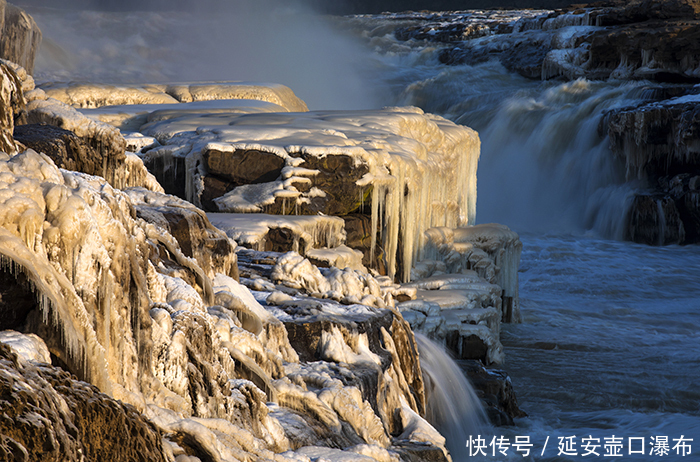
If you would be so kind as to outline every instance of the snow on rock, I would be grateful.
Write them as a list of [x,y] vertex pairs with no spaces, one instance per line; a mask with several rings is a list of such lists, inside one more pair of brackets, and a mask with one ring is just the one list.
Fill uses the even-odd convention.
[[[383,232],[373,234],[372,251],[379,239],[386,250],[387,272],[392,277],[398,273],[397,258],[399,238],[403,242],[401,259],[405,262],[414,262],[423,246],[425,230],[433,226],[457,226],[473,223],[476,199],[476,170],[479,154],[479,139],[474,131],[414,108],[387,108],[377,111],[320,112],[232,115],[213,124],[201,119],[192,119],[188,126],[186,117],[147,124],[140,131],[159,140],[163,148],[149,151],[149,155],[170,158],[162,165],[178,163],[187,170],[184,196],[195,204],[223,212],[254,212],[269,211],[279,214],[312,214],[345,215],[365,206],[372,211],[372,228]],[[239,165],[266,165],[253,179],[240,175],[249,171]],[[398,275],[406,281],[410,275],[410,265],[406,264]]]
[[[59,165],[78,170],[91,175],[98,175],[104,178],[114,187],[121,189],[134,186],[142,186],[159,191],[163,191],[153,176],[149,174],[140,159],[126,154],[126,142],[117,129],[110,125],[89,119],[71,107],[57,100],[47,97],[41,93],[34,93],[35,98],[27,104],[27,122],[34,125],[30,128],[25,128],[23,139],[30,145],[40,151],[46,148],[52,151],[51,156]],[[65,131],[74,133],[78,140],[66,141],[72,136]],[[60,143],[55,138],[61,138]]]
[[503,362],[503,348],[500,342],[500,322],[520,322],[517,274],[522,246],[518,236],[504,225],[488,224],[453,229],[444,227],[429,229],[426,233],[428,241],[424,254],[425,260],[416,265],[412,270],[413,281],[402,286],[416,290],[416,299],[399,303],[397,307],[414,329],[446,345],[460,359],[479,359],[487,364]]
[[443,227],[430,229],[426,232],[429,243],[426,247],[426,260],[437,260],[445,262],[448,273],[459,273],[463,270],[473,270],[488,282],[500,286],[503,290],[502,318],[504,322],[521,322],[518,293],[518,273],[522,244],[517,234],[504,225],[496,224],[485,224],[453,229]]
[[190,119],[197,117],[203,120],[210,119],[209,123],[216,123],[216,114],[241,113],[272,112],[288,112],[285,107],[267,101],[244,99],[217,100],[199,101],[186,103],[172,102],[114,105],[110,106],[102,106],[95,108],[78,108],[81,113],[94,120],[110,124],[121,130],[125,135],[130,134],[134,136],[141,133],[135,131],[148,122],[159,121],[181,117],[185,113]]
[[366,273],[366,268],[361,264],[364,256],[361,251],[352,249],[344,245],[328,249],[329,248],[313,249],[306,252],[306,257],[310,259],[316,266],[333,267],[340,269],[348,268]]
[[258,214],[208,213],[207,216],[212,223],[240,245],[259,251],[294,251],[306,256],[311,249],[330,248],[339,247],[345,243],[344,220],[337,217],[322,215],[280,215]]
[[210,223],[206,214],[189,203],[179,198],[142,188],[129,188],[124,191],[130,198],[138,216],[160,228],[165,232],[175,237],[180,248],[186,257],[194,258],[200,267],[206,271],[208,277],[213,278],[218,272],[237,278],[238,272],[235,253],[236,243],[231,241],[224,233]]
[[[425,412],[425,397],[416,345],[410,327],[398,312],[361,305],[344,306],[329,300],[311,319],[294,305],[309,303],[312,299],[276,295],[278,306],[264,306],[259,302],[273,295],[255,295],[229,275],[218,273],[211,278],[206,257],[188,256],[164,214],[176,209],[187,217],[204,220],[204,213],[180,200],[142,189],[115,190],[103,178],[58,169],[48,157],[30,150],[0,159],[0,248],[3,290],[10,290],[18,303],[1,305],[6,319],[26,335],[37,334],[43,339],[53,360],[112,396],[137,407],[166,435],[163,451],[173,456],[225,461],[246,459],[283,460],[292,457],[275,455],[307,446],[329,445],[383,460],[395,460],[391,435],[402,433],[409,421],[394,411],[407,406],[418,415]],[[344,301],[366,290],[362,303],[380,305],[385,290],[401,291],[391,284],[383,286],[372,277],[358,271],[329,268],[321,280],[331,293],[345,291]],[[224,234],[205,227],[205,241]],[[445,451],[441,441],[434,439],[435,450]],[[284,323],[272,314],[284,313]]]
[[10,346],[13,352],[26,361],[32,361],[40,363],[51,364],[51,360],[49,351],[44,342],[40,337],[34,334],[24,334],[10,330],[0,331],[0,342]]
[[381,308],[394,305],[394,296],[405,293],[392,284],[382,284],[371,275],[363,271],[349,267],[341,269],[336,267],[328,268],[319,268],[308,260],[295,252],[288,252],[278,258],[271,272],[271,280],[291,288],[300,290],[314,297],[331,299],[348,304],[362,304]]
[[45,84],[41,87],[49,97],[57,99],[75,108],[99,108],[105,106],[158,104],[187,103],[201,101],[224,100],[254,100],[272,103],[283,108],[283,110],[294,112],[308,111],[305,103],[297,97],[290,88],[279,84],[247,82],[217,82],[213,83],[132,85],[117,85],[74,83]]
[[8,62],[0,61],[0,104],[4,109],[0,115],[0,151],[10,154],[16,153],[18,149],[15,141],[13,138],[13,131],[16,124],[22,123],[26,117],[25,101],[21,81],[17,74],[15,66]]

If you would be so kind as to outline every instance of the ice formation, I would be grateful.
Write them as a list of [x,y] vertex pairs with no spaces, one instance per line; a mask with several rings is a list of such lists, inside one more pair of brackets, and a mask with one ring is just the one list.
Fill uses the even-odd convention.
[[[398,276],[406,281],[410,275],[410,262],[415,262],[422,248],[424,231],[433,226],[456,226],[473,223],[476,199],[476,170],[479,153],[479,139],[474,131],[413,108],[389,108],[377,111],[319,112],[264,114],[218,113],[215,118],[191,114],[184,108],[170,110],[162,117],[153,112],[139,131],[154,138],[162,145],[145,153],[146,164],[161,166],[154,168],[187,170],[183,195],[194,204],[212,206],[222,212],[259,212],[274,207],[282,214],[313,213],[320,207],[328,214],[344,215],[367,203],[372,212],[373,229],[382,229],[373,239],[372,250],[378,237],[384,244],[389,275],[393,277],[398,272],[397,259],[405,262]],[[211,170],[227,163],[228,159],[249,155],[280,158],[280,171],[270,170],[272,181],[235,186],[221,197],[210,197]],[[331,175],[351,175],[359,175],[346,185],[333,181]],[[240,181],[233,176],[225,181]],[[400,257],[398,246],[399,239],[402,243]],[[228,170],[216,175],[228,175]]]
[[518,293],[518,271],[522,244],[517,234],[504,225],[496,224],[486,224],[452,229],[444,227],[427,230],[428,242],[425,254],[427,260],[437,260],[445,262],[447,273],[459,273],[465,270],[473,270],[488,282],[500,286],[503,291],[502,318],[503,322],[521,322]]
[[[383,310],[369,316],[391,321],[364,334],[331,327],[319,334],[321,362],[301,361],[287,334],[287,327],[298,323],[295,314],[282,323],[235,279],[202,266],[202,257],[187,257],[161,216],[177,206],[200,217],[193,206],[171,197],[143,189],[118,191],[101,178],[56,168],[49,158],[30,150],[0,161],[3,200],[0,234],[0,248],[4,271],[13,273],[35,295],[36,305],[26,316],[24,328],[42,333],[49,351],[58,360],[111,395],[134,405],[167,434],[166,451],[174,455],[198,454],[221,461],[251,457],[264,460],[286,460],[303,455],[288,452],[306,446],[332,443],[335,447],[357,448],[367,455],[378,454],[384,461],[397,459],[390,435],[408,425],[406,418],[396,419],[392,410],[402,407],[415,425],[424,409],[422,386],[410,327],[396,314]],[[379,381],[376,392],[361,387],[356,375],[370,366]],[[443,442],[432,433],[411,435],[412,439],[443,448]],[[368,290],[378,290],[379,285],[367,279]],[[325,283],[334,288],[332,276]],[[341,320],[346,310],[337,310]],[[219,270],[228,264],[221,260]]]
[[345,236],[344,221],[338,217],[322,215],[302,215],[298,216],[259,214],[207,213],[211,222],[239,244],[258,251],[275,250],[275,242],[282,240],[285,248],[306,255],[311,249],[330,248],[335,248],[345,244]]
[[290,88],[279,84],[250,82],[215,82],[211,83],[131,85],[84,84],[74,83],[44,84],[42,88],[48,96],[76,108],[97,108],[105,106],[144,105],[164,104],[219,100],[252,100],[272,103],[294,113],[308,110],[305,103],[297,97]]
[[502,345],[500,341],[500,326],[502,322],[520,322],[517,274],[522,246],[518,235],[505,226],[496,224],[490,224],[455,228],[439,227],[426,230],[427,243],[423,254],[425,259],[414,266],[412,273],[412,281],[402,286],[416,290],[415,300],[404,301],[396,306],[415,330],[443,343],[459,358],[470,359],[480,359],[486,363],[501,363],[504,358]]

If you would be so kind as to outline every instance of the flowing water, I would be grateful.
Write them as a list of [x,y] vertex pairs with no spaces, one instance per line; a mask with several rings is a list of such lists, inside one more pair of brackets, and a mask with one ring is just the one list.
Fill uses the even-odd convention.
[[[533,81],[508,72],[496,61],[475,65],[446,66],[438,62],[439,45],[425,42],[397,42],[390,32],[391,27],[373,17],[353,20],[384,66],[379,76],[395,99],[390,104],[413,104],[474,128],[481,134],[482,150],[478,174],[477,223],[501,222],[520,232],[524,247],[520,272],[520,296],[524,323],[504,326],[500,337],[505,347],[506,365],[523,410],[530,414],[511,428],[495,428],[484,437],[484,456],[458,455],[455,460],[570,460],[606,458],[618,450],[625,460],[655,460],[666,436],[669,450],[665,460],[700,460],[700,246],[649,247],[622,241],[626,213],[633,193],[645,185],[625,180],[624,166],[612,157],[606,136],[597,130],[605,110],[627,106],[644,99],[649,82]],[[528,439],[533,445],[527,458],[515,450],[516,437]],[[461,435],[463,447],[472,435]],[[500,436],[509,446],[495,444]]]
[[426,419],[434,425],[446,438],[448,447],[453,458],[458,460],[469,456],[468,450],[462,441],[464,435],[475,435],[482,434],[488,431],[487,417],[476,394],[465,376],[457,364],[446,351],[444,347],[436,343],[423,335],[416,333],[415,337],[418,346],[426,389],[427,407]]
[[[138,26],[136,31],[121,29],[119,17],[84,12],[76,16],[53,16],[45,29],[49,51],[36,66],[39,79],[106,78],[103,73],[130,81],[185,80],[194,78],[279,80],[291,86],[316,109],[328,109],[323,105],[375,107],[385,104],[411,104],[475,128],[481,135],[482,149],[478,178],[477,222],[503,222],[521,234],[524,246],[519,279],[523,324],[503,326],[501,335],[509,371],[522,408],[530,415],[513,427],[487,430],[486,444],[496,435],[513,444],[517,437],[528,438],[533,445],[527,458],[510,446],[506,456],[487,444],[483,460],[556,460],[603,459],[619,437],[624,460],[656,460],[648,453],[667,436],[671,453],[660,460],[700,460],[700,246],[652,248],[622,241],[626,208],[634,192],[645,185],[626,181],[622,165],[613,158],[598,127],[604,111],[644,99],[646,82],[532,81],[508,72],[497,62],[455,66],[440,65],[437,56],[440,46],[422,42],[397,42],[392,33],[398,22],[364,17],[342,25],[362,37],[367,51],[343,41],[296,38],[294,34],[258,37],[248,26],[233,44],[224,29],[187,27],[196,46],[184,45],[178,31],[189,15],[131,14],[129,24]],[[472,459],[464,443],[472,436],[473,424],[447,424],[451,438],[457,460]],[[102,41],[63,36],[70,24],[110,32]],[[680,437],[691,438],[692,453],[681,459],[673,448]],[[559,455],[559,437],[575,443],[576,456]],[[441,386],[444,368],[433,361],[423,361]],[[597,454],[583,456],[587,437]],[[264,63],[270,76],[251,72]],[[207,39],[206,53],[192,54]],[[284,61],[271,63],[283,48]],[[329,26],[324,22],[321,32],[331,38]],[[279,20],[263,22],[265,32]],[[255,55],[244,58],[256,42]],[[207,38],[193,33],[209,29]],[[340,59],[346,50],[353,58]]]
[[[496,428],[482,436],[485,456],[472,457],[479,445],[472,443],[466,455],[456,455],[455,460],[573,460],[609,457],[618,450],[625,460],[655,460],[666,436],[668,444],[667,460],[700,460],[700,246],[649,247],[622,241],[627,208],[634,193],[645,185],[625,180],[624,166],[612,157],[606,136],[597,129],[605,110],[628,106],[645,98],[650,82],[532,81],[511,73],[494,61],[473,66],[440,64],[437,58],[440,45],[426,42],[397,42],[390,31],[394,27],[375,18],[360,18],[353,21],[384,66],[378,76],[395,99],[390,104],[412,104],[477,129],[483,143],[478,175],[477,223],[501,222],[521,233],[523,248],[520,273],[520,294],[524,323],[504,326],[501,336],[506,356],[505,369],[509,372],[523,409],[530,415],[511,428]],[[517,438],[528,438],[533,445],[527,458],[513,446]],[[471,435],[464,434],[460,442],[464,446]]]

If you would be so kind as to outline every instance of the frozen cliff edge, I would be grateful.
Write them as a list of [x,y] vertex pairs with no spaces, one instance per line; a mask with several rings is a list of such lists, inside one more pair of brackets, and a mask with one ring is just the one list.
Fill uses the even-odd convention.
[[[444,438],[426,420],[427,394],[415,338],[400,303],[418,301],[418,293],[456,288],[436,282],[450,257],[433,252],[420,271],[431,281],[402,286],[394,281],[398,261],[405,280],[423,252],[432,226],[459,226],[473,221],[478,138],[474,132],[409,107],[350,113],[311,113],[286,87],[233,84],[130,87],[121,92],[104,86],[35,89],[32,78],[18,65],[2,62],[4,118],[1,125],[5,153],[0,153],[0,257],[2,340],[19,356],[0,346],[0,386],[13,391],[0,405],[6,417],[0,451],[17,459],[78,459],[95,451],[114,460],[317,460],[451,460]],[[360,228],[370,224],[368,248],[389,247],[384,262],[389,277],[366,271],[363,253],[345,246],[349,219],[317,216],[308,223],[269,224],[246,244],[263,245],[273,227],[292,240],[276,241],[283,253],[239,249],[236,241],[212,225],[207,215],[191,203],[165,193],[142,160],[161,150],[223,148],[209,154],[210,163],[231,167],[228,151],[237,128],[214,130],[209,123],[217,117],[220,127],[240,125],[262,153],[292,158],[291,152],[316,158],[319,172],[291,161],[272,182],[293,178],[302,185],[321,175],[338,153],[353,161],[340,166],[361,171],[358,187],[372,186]],[[494,283],[514,265],[501,262],[499,247],[477,238],[469,252],[457,238],[464,262],[448,269],[460,273],[463,304],[456,322],[476,327],[460,329],[497,340],[488,344],[485,362],[498,362],[497,327],[513,314],[503,310],[505,295]],[[86,412],[117,439],[138,433],[138,445],[114,444],[91,438]],[[120,130],[143,122],[154,132],[122,136]],[[294,190],[314,199],[327,194],[320,187]],[[243,116],[261,116],[259,127],[234,122]],[[122,107],[104,107],[106,94]],[[84,114],[59,99],[81,106]],[[274,124],[288,124],[275,133]],[[437,180],[448,180],[442,191]],[[301,197],[290,193],[283,200]]]
[[[291,304],[284,323],[272,315],[266,301],[237,282],[236,244],[212,226],[201,211],[179,199],[143,188],[117,190],[104,178],[58,168],[49,156],[16,146],[14,155],[3,154],[0,163],[3,199],[0,235],[0,252],[2,256],[3,298],[4,328],[40,335],[53,363],[96,385],[104,393],[132,405],[158,427],[149,431],[158,442],[160,433],[166,438],[159,451],[166,460],[187,455],[206,460],[299,460],[319,454],[332,458],[345,457],[343,453],[314,446],[342,447],[358,460],[407,460],[430,451],[439,459],[450,459],[441,436],[420,416],[426,411],[422,380],[413,333],[397,311],[356,304],[354,319],[344,306],[330,300],[316,307],[317,323],[311,322]],[[87,122],[58,102],[40,97],[35,100],[48,103],[28,112],[57,114],[84,136],[117,136],[105,127]],[[290,343],[286,325],[318,326],[312,337],[321,344],[304,362]],[[13,439],[12,453],[32,455],[32,441]],[[58,439],[76,437],[69,424],[66,435],[56,428]],[[46,402],[66,402],[66,396],[46,396]],[[378,293],[390,306],[392,295]],[[379,287],[368,274],[367,287]],[[28,385],[29,400],[38,392]]]

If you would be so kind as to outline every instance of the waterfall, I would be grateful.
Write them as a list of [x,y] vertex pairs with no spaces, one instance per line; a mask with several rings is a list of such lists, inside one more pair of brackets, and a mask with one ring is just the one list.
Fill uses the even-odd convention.
[[517,232],[573,232],[577,234],[587,231],[599,236],[620,239],[624,237],[625,222],[634,194],[645,186],[637,181],[626,181],[624,164],[610,150],[603,119],[607,111],[632,105],[652,96],[644,94],[649,82],[593,81],[582,79],[570,82],[530,80],[508,71],[499,62],[493,61],[472,65],[444,65],[438,62],[439,47],[428,46],[406,49],[398,58],[394,49],[385,44],[386,50],[382,58],[387,65],[388,83],[394,86],[394,100],[391,104],[414,105],[475,129],[481,138],[481,154],[478,169],[477,223],[506,223]]
[[447,440],[447,445],[454,461],[467,459],[468,453],[465,444],[470,435],[484,435],[488,428],[488,419],[479,399],[469,381],[459,367],[442,346],[434,342],[422,334],[416,333],[415,336],[419,351],[424,380],[426,388],[427,408],[426,417],[429,422],[436,427]]

